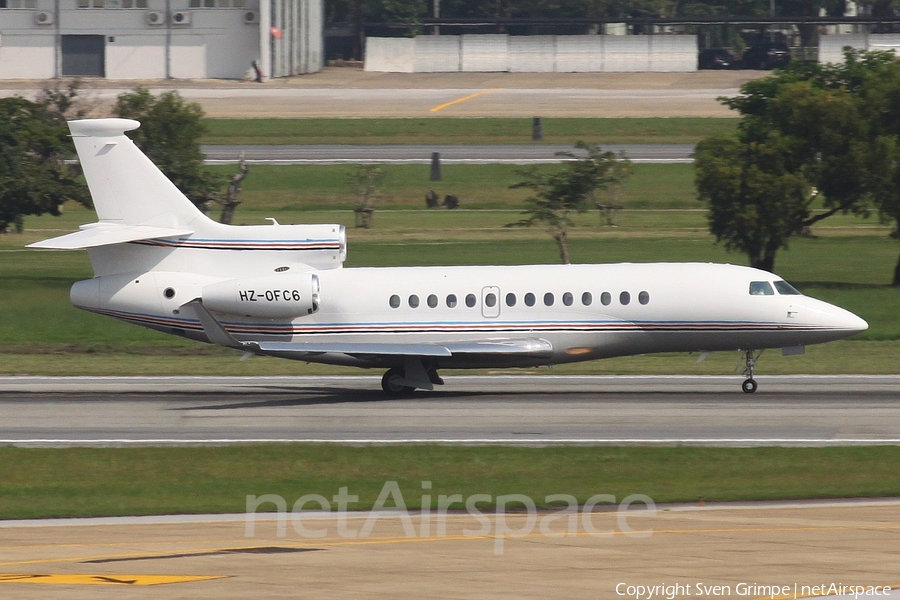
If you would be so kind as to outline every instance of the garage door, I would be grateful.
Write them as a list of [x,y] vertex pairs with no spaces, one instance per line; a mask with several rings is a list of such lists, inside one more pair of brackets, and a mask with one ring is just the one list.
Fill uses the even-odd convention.
[[105,41],[103,35],[62,35],[62,76],[71,76],[105,77],[104,61]]

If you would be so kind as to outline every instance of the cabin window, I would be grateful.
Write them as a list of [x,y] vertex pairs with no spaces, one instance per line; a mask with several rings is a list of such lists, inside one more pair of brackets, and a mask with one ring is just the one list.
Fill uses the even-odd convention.
[[566,306],[571,306],[573,303],[573,294],[569,292],[565,292],[562,297],[563,304]]
[[650,296],[648,292],[646,291],[641,291],[638,296],[638,300],[641,305],[646,305],[648,304],[650,300]]
[[446,304],[448,308],[455,308],[457,305],[458,300],[455,294],[449,294],[446,298]]
[[408,303],[411,308],[417,308],[419,305],[419,297],[416,295],[410,295],[408,299]]
[[536,299],[534,294],[529,292],[525,294],[524,299],[524,303],[528,306],[530,307],[535,305],[535,303]]
[[623,291],[622,293],[621,291],[619,298],[620,304],[624,305],[628,305],[630,303],[631,297],[629,292],[625,291]]
[[769,282],[765,281],[755,281],[749,283],[749,291],[750,295],[774,295],[774,292]]
[[513,293],[508,293],[505,298],[506,304],[508,307],[512,307],[516,305],[517,299],[515,294]]
[[390,297],[389,302],[391,308],[397,308],[401,305],[401,301],[399,296],[395,294]]
[[601,304],[605,306],[606,306],[610,305],[611,301],[611,294],[608,292],[603,292],[600,297]]
[[593,298],[592,294],[589,292],[584,292],[581,297],[581,301],[584,306],[589,306],[592,304]]
[[545,305],[549,307],[553,305],[555,300],[554,295],[553,293],[548,292],[544,294],[543,301]]
[[803,295],[799,291],[790,284],[782,280],[774,281],[774,285],[779,294],[786,295]]
[[438,299],[436,295],[432,294],[427,297],[427,305],[431,308],[436,308],[438,304]]
[[466,297],[465,302],[467,307],[471,308],[475,306],[477,302],[476,296],[473,294],[468,294]]
[[487,293],[484,298],[484,302],[487,307],[494,307],[497,302],[497,296],[493,293]]

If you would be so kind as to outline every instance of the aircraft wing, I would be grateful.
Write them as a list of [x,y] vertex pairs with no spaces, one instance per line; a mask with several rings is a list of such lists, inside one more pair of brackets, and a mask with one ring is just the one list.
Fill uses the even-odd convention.
[[361,342],[241,342],[234,338],[216,318],[212,316],[199,299],[195,299],[183,305],[193,307],[210,341],[216,344],[260,354],[288,355],[297,358],[332,353],[360,356],[450,357],[456,355],[508,355],[546,357],[552,354],[552,343],[540,338],[499,338],[480,340],[436,342],[432,343],[384,342],[373,343]]
[[552,351],[552,345],[546,340],[537,338],[521,339],[498,339],[425,343],[364,343],[342,342],[325,343],[305,342],[252,342],[243,344],[245,348],[262,353],[295,354],[299,356],[329,353],[338,353],[350,355],[385,356],[446,357],[457,355],[498,355],[549,356]]
[[67,250],[82,249],[156,238],[167,238],[190,235],[194,232],[189,229],[178,229],[161,227],[137,225],[124,225],[109,223],[99,223],[81,227],[80,231],[30,244],[29,248],[58,249]]

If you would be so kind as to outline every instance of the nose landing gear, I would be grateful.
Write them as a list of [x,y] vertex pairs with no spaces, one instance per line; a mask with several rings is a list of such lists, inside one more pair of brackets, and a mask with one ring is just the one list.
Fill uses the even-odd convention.
[[763,351],[757,352],[753,350],[745,350],[745,366],[743,374],[746,378],[742,385],[743,392],[748,393],[753,393],[758,389],[758,385],[753,376],[753,371],[755,364],[762,352]]

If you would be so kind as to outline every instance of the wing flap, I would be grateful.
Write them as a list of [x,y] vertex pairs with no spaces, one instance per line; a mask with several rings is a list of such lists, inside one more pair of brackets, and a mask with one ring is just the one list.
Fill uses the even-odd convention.
[[552,343],[541,338],[511,339],[493,339],[472,341],[452,342],[443,344],[452,354],[497,355],[507,354],[514,355],[545,356],[551,356],[553,349]]
[[314,342],[249,342],[250,347],[258,348],[261,353],[296,354],[303,355],[333,353],[352,355],[401,356],[447,357],[453,355],[444,345],[421,343],[369,343],[335,342],[318,343]]
[[179,229],[141,225],[124,225],[104,223],[82,226],[80,231],[30,244],[29,248],[70,250],[96,247],[157,238],[169,238],[190,235],[194,231],[189,229]]

